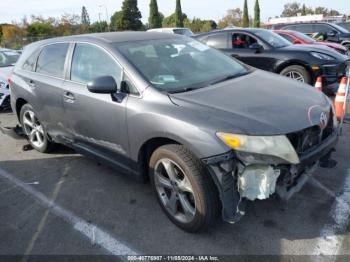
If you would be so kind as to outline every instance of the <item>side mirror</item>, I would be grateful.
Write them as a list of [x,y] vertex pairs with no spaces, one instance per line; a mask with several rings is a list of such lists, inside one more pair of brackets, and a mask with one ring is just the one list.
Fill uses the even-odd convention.
[[98,77],[89,82],[87,85],[88,90],[93,93],[104,94],[112,94],[116,92],[117,92],[117,84],[115,80],[112,76],[100,76],[102,77]]
[[331,31],[327,33],[327,36],[330,37],[335,37],[337,34],[337,32],[333,31]]
[[260,53],[264,50],[263,46],[257,43],[255,43],[251,45],[250,44],[249,49],[255,50],[256,53]]
[[294,40],[293,43],[294,44],[303,44],[298,40]]

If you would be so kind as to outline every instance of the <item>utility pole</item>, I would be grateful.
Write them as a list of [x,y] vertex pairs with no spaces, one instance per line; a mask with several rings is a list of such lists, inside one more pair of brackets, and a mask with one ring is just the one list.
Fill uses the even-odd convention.
[[105,9],[106,18],[107,28],[108,32],[110,32],[109,20],[110,20],[107,7],[106,5],[99,5],[100,8],[104,7]]

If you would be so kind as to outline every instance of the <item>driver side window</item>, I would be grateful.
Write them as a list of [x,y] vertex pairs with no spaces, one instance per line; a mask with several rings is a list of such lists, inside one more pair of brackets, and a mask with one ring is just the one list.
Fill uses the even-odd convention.
[[122,69],[110,55],[105,51],[101,48],[90,44],[78,43],[75,47],[72,60],[71,71],[71,80],[77,82],[86,83],[98,77],[105,76],[112,76],[115,80],[119,87],[122,74]]
[[253,44],[258,43],[258,41],[254,38],[248,35],[241,33],[235,33],[233,34],[232,35],[232,48],[235,49],[247,49]]

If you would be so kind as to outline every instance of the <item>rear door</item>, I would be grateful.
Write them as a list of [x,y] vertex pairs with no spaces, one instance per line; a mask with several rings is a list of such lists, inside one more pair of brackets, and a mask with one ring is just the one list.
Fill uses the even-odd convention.
[[97,94],[89,92],[87,88],[87,83],[95,78],[102,76],[113,76],[120,88],[123,72],[122,68],[115,58],[107,51],[103,48],[94,44],[84,43],[76,43],[72,53],[69,79],[64,82],[64,89],[62,93],[66,119],[68,122],[70,133],[78,150],[80,149],[91,152],[109,160],[117,160],[119,165],[126,167],[130,164],[127,156],[129,151],[126,120],[126,106],[128,97],[126,95],[118,101],[113,101],[111,94]]
[[[66,128],[64,125],[64,113],[61,92],[62,94],[62,87],[64,80],[64,72],[65,70],[67,53],[69,45],[68,43],[56,43],[54,44],[50,44],[42,47],[35,63],[33,65],[33,58],[36,58],[35,54],[26,61],[23,66],[23,78],[27,85],[32,95],[32,99],[30,101],[40,120],[45,126],[50,135],[56,136],[58,134],[64,135]],[[34,70],[29,72],[26,68],[33,68],[34,65]]]

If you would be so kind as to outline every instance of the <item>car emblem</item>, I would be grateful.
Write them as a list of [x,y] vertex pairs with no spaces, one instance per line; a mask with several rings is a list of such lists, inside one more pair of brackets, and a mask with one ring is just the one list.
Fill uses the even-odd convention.
[[328,117],[326,113],[324,112],[322,112],[320,116],[320,125],[321,129],[323,129],[327,126],[328,122]]

